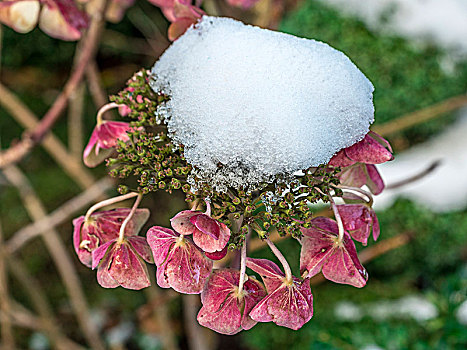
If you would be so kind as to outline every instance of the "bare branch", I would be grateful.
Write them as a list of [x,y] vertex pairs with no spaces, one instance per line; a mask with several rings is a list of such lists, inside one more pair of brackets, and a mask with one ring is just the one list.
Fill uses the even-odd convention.
[[[0,308],[5,314],[9,315],[11,311],[11,307],[9,299],[8,290],[8,277],[6,269],[6,261],[4,254],[0,253]],[[2,349],[9,350],[13,350],[15,347],[12,325],[11,322],[10,317],[6,317],[2,324],[1,331],[1,340],[0,344]],[[0,221],[0,248],[3,244],[2,226]]]
[[67,105],[69,98],[79,85],[84,75],[88,63],[95,55],[102,30],[105,22],[103,14],[105,10],[107,1],[101,0],[102,6],[92,15],[90,26],[86,34],[83,38],[82,51],[69,79],[65,85],[62,91],[36,127],[32,130],[24,134],[20,141],[8,149],[0,153],[0,168],[19,161],[27,154],[42,140],[58,119]]
[[47,216],[29,225],[22,228],[13,234],[11,238],[5,243],[5,249],[11,254],[18,250],[30,240],[41,234],[43,232],[54,228],[70,218],[79,211],[87,207],[105,192],[113,187],[114,183],[112,179],[104,177],[86,190],[68,201]]
[[[57,231],[53,229],[46,231],[42,231],[42,237],[46,246],[49,251],[68,292],[72,306],[74,310],[83,333],[90,345],[94,349],[101,350],[105,349],[97,331],[93,324],[81,284],[73,264]],[[47,215],[43,205],[32,188],[28,180],[20,170],[14,166],[10,166],[4,169],[4,173],[8,181],[16,187],[23,201],[25,207],[31,217],[35,221],[41,220]]]
[[447,113],[455,110],[467,105],[467,95],[461,95],[452,97],[433,105],[402,116],[383,124],[372,127],[373,131],[383,136],[393,134],[407,129],[411,127],[435,118]]

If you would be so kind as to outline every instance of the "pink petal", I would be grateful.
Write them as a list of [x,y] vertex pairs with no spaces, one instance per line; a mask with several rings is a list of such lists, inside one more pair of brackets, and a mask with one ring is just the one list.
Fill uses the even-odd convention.
[[256,305],[250,313],[251,318],[259,322],[273,322],[278,325],[297,330],[310,320],[313,314],[313,307],[312,305],[313,299],[308,279],[302,282],[295,278],[292,285],[284,285],[277,289]]
[[172,247],[176,242],[179,237],[179,235],[172,230],[165,228],[157,226],[153,226],[148,230],[147,235],[147,241],[152,251],[155,263],[158,267],[167,262],[168,255]]
[[[98,235],[102,241],[107,241],[118,237],[121,226],[123,222],[130,213],[130,208],[119,208],[108,211],[103,211],[92,214],[91,217],[94,221],[94,225]],[[141,208],[136,210],[133,216],[128,223],[125,230],[125,236],[136,236],[148,219],[150,214],[149,210],[145,208]]]
[[228,251],[228,246],[226,245],[223,250],[211,253],[205,252],[206,257],[207,257],[212,260],[219,260],[223,259],[226,255]]
[[352,165],[356,162],[347,157],[345,153],[345,149],[342,149],[334,155],[331,159],[328,164],[331,166],[338,167],[347,167]]
[[[112,261],[108,271],[111,277],[116,281],[124,288],[138,290],[150,286],[150,282],[146,265],[142,260],[137,257],[135,253],[131,250],[126,242],[115,245],[112,250]],[[107,268],[105,265],[101,268]]]
[[237,295],[240,272],[238,270],[226,269],[222,269],[214,272],[201,296],[203,306],[198,315],[198,322],[202,325],[211,329],[219,333],[231,335],[237,333],[243,329],[250,329],[257,323],[248,316],[248,315],[253,306],[266,295],[264,288],[259,282],[254,279],[245,282],[242,296]]
[[278,288],[283,282],[285,278],[284,274],[276,264],[266,259],[259,259],[247,258],[246,264],[248,268],[259,274],[262,278],[268,292],[270,292]]
[[358,260],[357,253],[353,242],[347,233],[344,238],[344,243],[342,247],[336,248],[334,253],[328,259],[324,265],[322,271],[325,278],[334,282],[352,285],[359,288],[365,286],[368,278],[367,272]]
[[101,261],[105,256],[108,251],[110,246],[114,245],[116,243],[116,239],[111,241],[107,242],[95,249],[92,253],[92,269],[94,269],[99,265]]
[[205,234],[208,235],[214,239],[217,240],[219,239],[220,230],[218,222],[214,219],[205,214],[197,214],[199,215],[195,215],[190,218],[190,222],[200,231]]
[[92,150],[95,146],[98,140],[98,135],[97,130],[95,127],[94,129],[88,142],[88,143],[85,148],[83,154],[83,160],[86,161],[86,158],[91,154]]
[[125,142],[129,140],[127,132],[131,130],[130,124],[124,122],[104,121],[97,127],[98,141],[100,147],[105,149],[109,148],[113,148],[117,146],[117,139]]
[[385,186],[383,181],[377,169],[374,165],[368,165],[370,164],[366,165],[366,170],[368,177],[366,184],[370,190],[374,195],[378,195],[379,194],[383,191]]
[[196,229],[193,234],[193,240],[197,246],[201,248],[204,252],[212,253],[218,251],[222,251],[226,246],[230,238],[230,230],[225,224],[218,222],[219,228],[219,239],[215,239],[208,235]]
[[196,227],[192,224],[190,220],[192,216],[198,215],[201,213],[199,212],[188,210],[184,210],[186,211],[182,211],[177,214],[171,219],[170,218],[171,225],[176,232],[183,235],[188,235],[193,234],[193,233],[196,229]]
[[369,134],[371,137],[381,144],[386,148],[392,153],[393,151],[391,146],[389,142],[380,135],[372,131],[370,131]]
[[357,143],[345,149],[347,157],[355,161],[368,164],[380,164],[393,159],[392,153],[379,143],[368,134],[364,138],[364,139]]
[[90,236],[83,230],[84,216],[80,216],[80,217],[73,220],[74,231],[73,234],[73,243],[75,251],[78,256],[79,260],[87,267],[91,267],[92,261],[92,250],[96,248],[98,244],[98,239],[95,235]]
[[151,250],[145,238],[143,237],[137,236],[127,237],[126,239],[129,244],[136,254],[138,254],[140,258],[153,265],[154,261]]
[[119,283],[112,278],[107,269],[103,268],[99,268],[97,272],[97,280],[100,285],[104,288],[115,288],[119,286]]
[[309,278],[319,273],[328,259],[334,252],[334,245],[338,232],[337,224],[332,219],[321,217],[319,217],[312,220],[312,226],[309,228],[301,228],[301,232],[303,233],[303,237],[301,240],[302,247],[300,255],[300,269],[301,273],[307,271]]
[[348,204],[344,205],[337,205],[343,224],[345,230],[349,232],[352,237],[356,240],[366,245],[368,238],[370,234],[370,230],[372,225],[372,220],[371,216],[370,211],[365,205],[361,204]]
[[199,249],[195,247],[192,243],[185,239],[185,242],[179,246],[175,248],[173,253],[170,257],[165,270],[164,277],[170,286],[175,290],[181,293],[190,294],[197,294],[201,293],[210,274],[212,269],[212,261],[206,258]]
[[376,241],[378,238],[380,234],[380,227],[378,219],[375,212],[373,211],[371,211],[372,224],[373,236],[374,241]]
[[342,185],[360,188],[367,183],[367,175],[366,168],[365,164],[358,163],[346,168],[345,168],[340,172],[338,176]]

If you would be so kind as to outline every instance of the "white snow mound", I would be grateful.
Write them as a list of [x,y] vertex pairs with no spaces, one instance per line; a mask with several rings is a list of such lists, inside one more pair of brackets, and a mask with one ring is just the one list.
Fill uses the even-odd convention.
[[206,16],[169,47],[156,63],[152,71],[154,78],[151,84],[154,91],[167,93],[171,100],[158,111],[166,117],[170,135],[175,143],[184,145],[186,160],[195,167],[197,174],[203,176],[215,186],[247,187],[263,181],[267,181],[277,174],[291,174],[295,171],[326,163],[337,151],[353,144],[363,138],[374,118],[374,109],[372,101],[373,85],[346,55],[323,43],[247,25],[233,19]]

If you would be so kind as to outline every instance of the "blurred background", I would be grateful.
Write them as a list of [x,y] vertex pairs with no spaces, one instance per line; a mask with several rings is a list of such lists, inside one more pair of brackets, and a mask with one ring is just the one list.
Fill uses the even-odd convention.
[[[375,203],[381,227],[381,239],[360,250],[370,277],[367,287],[358,289],[321,280],[319,276],[313,280],[314,316],[301,330],[294,331],[271,324],[257,324],[253,329],[234,336],[223,336],[197,326],[194,318],[199,307],[198,297],[182,297],[173,291],[159,289],[156,284],[146,290],[103,289],[96,282],[95,273],[79,263],[72,246],[72,219],[84,214],[87,208],[99,200],[116,194],[115,180],[106,177],[106,168],[85,169],[81,160],[82,151],[94,127],[96,110],[107,102],[108,94],[117,93],[134,72],[143,67],[149,68],[170,43],[166,35],[169,24],[159,8],[146,1],[138,0],[124,14],[120,22],[105,24],[95,58],[86,67],[85,79],[69,98],[68,107],[44,141],[16,165],[0,168],[0,306],[1,348],[36,349],[263,349],[465,349],[467,344],[467,108],[467,3],[463,0],[260,0],[250,9],[237,8],[221,0],[204,1],[202,7],[209,14],[230,16],[250,23],[325,42],[348,55],[374,84],[375,122],[373,129],[389,139],[395,151],[395,161],[380,168],[389,188]],[[80,42],[66,42],[51,38],[38,29],[26,34],[20,34],[5,26],[1,26],[0,117],[0,149],[8,149],[26,130],[34,127],[60,93],[70,74]],[[155,194],[144,199],[142,206],[150,208],[152,213],[148,227],[156,224],[166,226],[173,214],[186,207],[182,195]],[[277,244],[298,274],[299,243],[285,238]],[[254,244],[251,256],[275,259],[261,244]]]

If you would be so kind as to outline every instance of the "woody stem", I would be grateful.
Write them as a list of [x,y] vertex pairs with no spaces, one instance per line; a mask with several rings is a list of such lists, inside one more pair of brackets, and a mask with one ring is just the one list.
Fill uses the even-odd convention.
[[127,194],[108,199],[100,202],[92,206],[87,212],[85,216],[85,221],[88,221],[92,213],[101,208],[122,201],[132,198],[138,195],[138,193],[132,192]]
[[328,198],[330,202],[338,227],[338,239],[337,243],[339,246],[342,242],[344,237],[344,229],[341,217],[337,208],[337,206],[331,195],[328,192]]
[[286,281],[289,283],[292,282],[292,273],[289,265],[286,259],[285,258],[275,245],[268,239],[270,238],[266,238],[266,242],[273,253],[278,259],[281,263],[284,269],[286,277]]
[[124,239],[124,237],[125,229],[129,221],[130,221],[139,205],[142,199],[142,193],[138,193],[137,199],[136,199],[134,204],[129,214],[125,219],[122,224],[120,228],[119,234],[118,243],[122,243]]
[[114,102],[111,102],[101,107],[98,112],[96,117],[97,121],[97,125],[103,124],[102,123],[103,119],[102,118],[103,114],[109,110],[115,108],[119,107],[120,105]]
[[[245,281],[246,268],[247,246],[247,240],[245,237],[244,243],[241,250],[240,274],[239,280],[238,291],[238,295],[242,295],[241,294],[243,290],[243,286]],[[249,231],[251,232],[251,228],[248,226]]]

